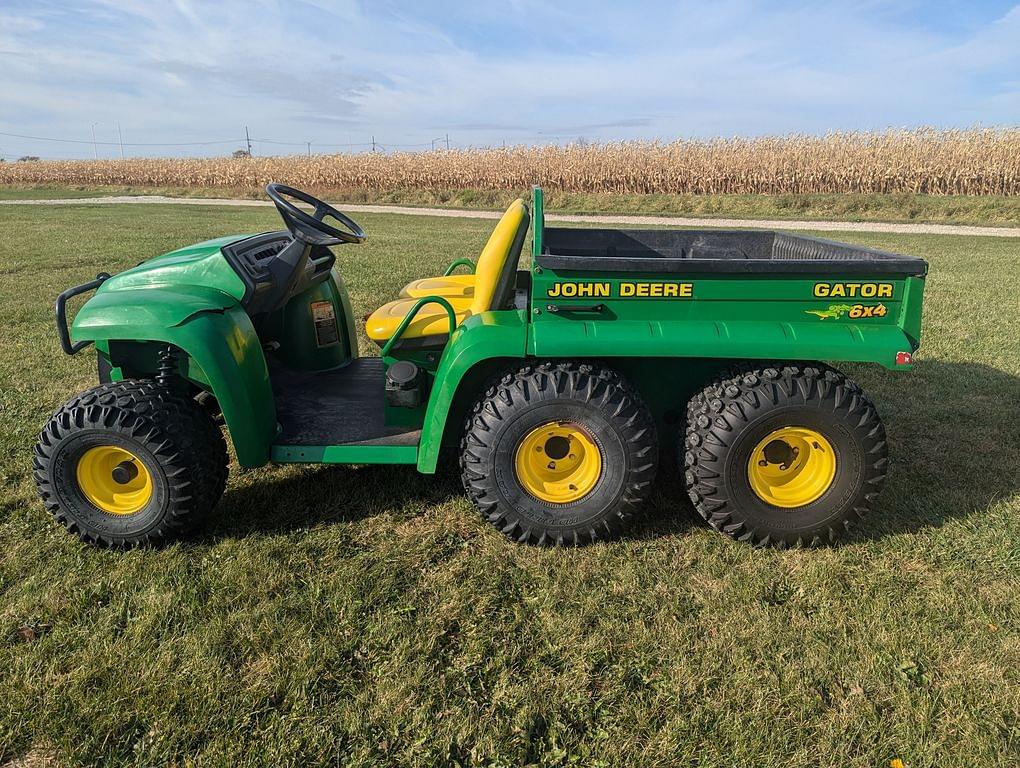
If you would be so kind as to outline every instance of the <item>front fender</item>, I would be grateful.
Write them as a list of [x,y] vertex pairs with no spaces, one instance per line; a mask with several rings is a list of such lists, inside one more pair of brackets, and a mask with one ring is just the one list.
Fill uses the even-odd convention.
[[73,341],[95,341],[162,342],[176,346],[189,356],[190,375],[206,382],[217,400],[232,438],[239,463],[246,467],[260,466],[269,460],[269,448],[276,433],[275,405],[267,367],[260,342],[250,319],[234,298],[216,290],[190,287],[186,290],[155,288],[101,292],[88,301],[77,314],[71,332]]

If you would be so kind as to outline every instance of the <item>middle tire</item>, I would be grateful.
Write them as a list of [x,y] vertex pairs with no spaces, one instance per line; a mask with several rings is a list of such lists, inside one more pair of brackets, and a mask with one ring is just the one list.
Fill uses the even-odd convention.
[[565,362],[530,365],[505,376],[476,403],[467,422],[461,445],[461,471],[466,492],[486,520],[518,542],[542,545],[580,545],[617,535],[650,491],[657,470],[658,446],[654,422],[636,390],[613,370],[592,364]]

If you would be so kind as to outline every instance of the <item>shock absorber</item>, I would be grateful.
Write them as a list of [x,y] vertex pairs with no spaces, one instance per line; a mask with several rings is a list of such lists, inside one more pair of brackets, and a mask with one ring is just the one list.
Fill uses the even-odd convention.
[[168,346],[158,352],[158,365],[155,380],[160,386],[169,388],[174,386],[179,383],[177,349],[172,346]]

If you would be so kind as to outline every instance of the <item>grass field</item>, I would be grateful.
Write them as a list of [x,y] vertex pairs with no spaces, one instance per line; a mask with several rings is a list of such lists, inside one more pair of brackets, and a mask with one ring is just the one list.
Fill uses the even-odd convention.
[[[584,214],[612,213],[726,218],[964,224],[1014,226],[1020,221],[1020,196],[986,195],[976,196],[899,193],[738,195],[734,194],[680,195],[668,194],[597,194],[567,193],[550,189],[545,192],[546,211],[557,213]],[[390,189],[380,193],[365,190],[334,193],[327,189],[309,188],[324,199],[354,203],[370,203],[472,209],[503,210],[513,198],[528,191],[482,191],[462,189],[436,190]],[[227,197],[264,199],[263,188],[214,187],[20,185],[0,185],[0,200],[83,198],[107,195],[156,195],[215,198]]]
[[[221,234],[277,227],[273,210],[167,206],[0,207],[0,299],[6,324],[0,362],[0,765],[487,765],[889,766],[1016,766],[1020,747],[1020,274],[1017,239],[855,234],[845,239],[929,258],[924,344],[911,374],[847,366],[874,398],[890,433],[891,473],[875,514],[846,545],[814,551],[758,551],[730,542],[696,522],[669,466],[647,512],[626,539],[573,552],[515,547],[475,516],[453,475],[419,476],[411,468],[276,468],[232,473],[230,488],[206,526],[187,544],[123,554],[86,549],[50,522],[34,494],[29,457],[36,432],[59,402],[94,383],[93,358],[61,354],[53,328],[51,303],[59,290],[182,244]],[[476,255],[491,222],[375,215],[362,217],[370,242],[340,250],[339,260],[359,316],[395,294],[405,280],[435,272],[455,257]]]

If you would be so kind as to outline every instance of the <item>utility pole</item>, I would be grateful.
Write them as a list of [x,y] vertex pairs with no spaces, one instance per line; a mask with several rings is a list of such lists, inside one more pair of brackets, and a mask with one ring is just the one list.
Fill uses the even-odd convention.
[[450,148],[449,134],[447,133],[445,137],[446,143],[446,148],[448,152]]
[[122,161],[124,158],[124,154],[123,141],[120,122],[118,120],[117,124],[119,141],[120,145],[120,154]]
[[310,142],[306,142],[307,148],[307,156],[310,157],[310,150],[311,142],[309,141]]
[[93,122],[91,126],[92,137],[93,139],[94,159],[98,160],[97,144],[96,141],[95,126],[99,123]]
[[252,149],[250,137],[247,125],[245,127],[246,141],[247,146],[247,150],[249,157],[252,155]]
[[375,139],[373,134],[372,136],[372,153],[376,153],[376,144]]

